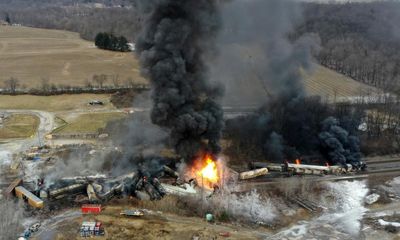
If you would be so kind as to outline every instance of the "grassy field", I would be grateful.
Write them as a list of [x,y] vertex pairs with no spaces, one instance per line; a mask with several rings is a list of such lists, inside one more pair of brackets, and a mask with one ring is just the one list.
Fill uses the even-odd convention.
[[35,116],[31,115],[19,114],[13,114],[7,118],[4,122],[2,127],[0,127],[0,139],[21,138],[25,138],[33,136],[39,124],[39,118]]
[[[77,33],[64,31],[19,27],[0,26],[0,89],[4,80],[13,77],[18,78],[21,84],[29,88],[40,86],[43,78],[49,79],[49,83],[75,85],[84,85],[87,79],[91,79],[94,74],[105,74],[109,76],[114,76],[118,75],[120,80],[123,81],[130,77],[138,83],[147,82],[139,76],[138,62],[132,53],[122,53],[100,50],[94,47],[93,43],[80,39]],[[90,94],[81,94],[79,95],[67,95],[43,97],[39,96],[0,96],[0,109],[32,109],[50,111],[89,111],[94,108],[87,103],[94,99],[103,101],[107,104],[102,109],[115,109],[113,105],[109,103],[109,95],[105,94],[94,95]],[[321,66],[317,65],[311,74],[304,74],[304,85],[308,95],[319,95],[326,99],[333,100],[337,98],[356,96],[366,92],[377,92],[375,88],[367,86]],[[259,79],[252,76],[243,76],[239,81],[234,83],[234,89],[240,89],[240,91],[230,91],[230,85],[227,86],[225,106],[233,103],[232,99],[240,104],[249,105],[253,102],[258,104],[268,98],[264,89],[269,86],[263,86]],[[232,51],[242,51],[244,56],[251,55],[248,50],[244,51],[239,48],[231,48]],[[247,99],[252,100],[247,104]],[[107,84],[112,83],[110,79]]]
[[139,75],[138,66],[138,62],[132,53],[123,53],[101,50],[96,48],[92,42],[82,40],[77,33],[55,30],[51,30],[23,27],[0,26],[0,88],[4,80],[14,77],[18,79],[20,83],[28,88],[38,87],[42,84],[42,79],[48,79],[50,84],[60,84],[74,86],[83,86],[87,80],[91,80],[94,74],[104,74],[110,77],[105,84],[112,85],[112,76],[117,76],[122,84],[126,79],[131,78],[138,83],[143,83],[144,81]]
[[[225,84],[225,94],[224,101],[226,105],[257,105],[264,102],[276,94],[273,90],[278,90],[282,91],[291,86],[284,86],[285,82],[280,85],[271,79],[268,79],[268,74],[264,73],[261,69],[267,70],[268,57],[263,55],[264,51],[255,47],[232,44],[226,46],[221,52],[226,59],[233,58],[233,64],[227,67],[222,64],[222,69],[216,68],[214,74],[218,77],[230,84]],[[368,86],[320,65],[314,64],[313,69],[308,73],[302,72],[303,81],[306,94],[310,96],[318,95],[325,99],[332,101],[339,98],[346,97],[353,97],[367,92],[380,92],[376,88]],[[236,62],[236,58],[242,59],[236,69],[229,69],[229,67],[235,66]],[[221,71],[227,71],[227,77],[221,76]],[[257,61],[258,64],[254,64],[253,61]],[[283,65],[282,67],[283,71],[285,69]]]
[[71,115],[72,114],[63,115],[59,115],[58,118],[62,119],[67,123],[53,132],[53,133],[58,134],[67,134],[90,133],[97,133],[100,129],[105,127],[108,122],[113,120],[120,119],[126,116],[126,114],[117,112],[110,113],[90,113]]
[[354,96],[364,95],[368,93],[375,93],[380,91],[373,87],[363,84],[343,75],[329,69],[325,67],[319,65],[315,65],[315,68],[311,74],[304,74],[306,92],[310,95],[319,95],[324,98],[329,98],[331,101],[335,98],[349,97]]
[[[75,95],[69,95],[47,96],[33,96],[29,95],[13,96],[0,95],[0,109],[28,109],[48,111],[52,112],[59,111],[72,111],[70,110],[89,111],[95,109],[115,109],[115,107],[109,102],[110,96],[109,94],[77,94]],[[99,100],[104,102],[106,104],[103,106],[90,106],[88,103],[92,100]]]
[[[14,76],[27,88],[40,87],[43,78],[48,79],[50,83],[76,86],[85,84],[86,80],[91,80],[94,74],[105,74],[109,76],[107,84],[112,84],[111,78],[118,75],[119,80],[122,84],[126,79],[131,78],[138,83],[147,82],[139,74],[138,62],[133,53],[123,53],[101,50],[94,47],[93,43],[81,39],[77,33],[63,31],[21,27],[0,26],[0,81],[0,88],[4,80]],[[321,66],[316,65],[315,70],[312,74],[305,74],[305,87],[309,95],[319,95],[325,98],[344,97],[358,95],[362,92],[375,91],[375,88],[367,86]],[[247,91],[251,94],[266,94],[262,91],[263,87],[257,81],[253,81],[251,76],[246,76],[242,81],[244,86],[243,91]],[[250,50],[235,47],[230,50],[242,52],[244,56],[248,56]],[[245,89],[252,85],[255,89]]]

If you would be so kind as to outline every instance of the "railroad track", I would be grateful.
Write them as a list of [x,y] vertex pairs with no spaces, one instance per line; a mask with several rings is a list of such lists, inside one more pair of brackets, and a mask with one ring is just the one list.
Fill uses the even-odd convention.
[[310,212],[317,212],[317,211],[322,208],[317,204],[316,203],[309,200],[298,197],[294,196],[296,197],[291,198],[292,201],[301,207],[309,211]]
[[371,175],[385,173],[399,173],[400,175],[400,168],[385,168],[381,169],[379,169],[367,171],[365,172],[369,175]]
[[[400,176],[400,168],[383,168],[385,169],[380,169],[362,172],[360,173],[336,176],[332,175],[326,176],[308,176],[304,178],[309,181],[316,182],[340,181],[351,180],[358,180],[367,179],[376,175],[385,176],[397,175]],[[233,191],[243,192],[262,187],[267,186],[281,184],[290,178],[284,177],[276,178],[247,180],[239,182],[235,190]]]
[[373,160],[368,160],[366,159],[364,160],[367,165],[381,164],[392,163],[396,163],[396,162],[400,163],[400,158],[387,158],[389,159]]

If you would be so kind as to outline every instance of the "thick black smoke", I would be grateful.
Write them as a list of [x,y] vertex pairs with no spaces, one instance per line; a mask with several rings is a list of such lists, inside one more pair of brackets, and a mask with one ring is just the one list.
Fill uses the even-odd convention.
[[[328,117],[337,115],[335,109],[323,102],[317,97],[307,97],[304,86],[302,70],[307,71],[313,70],[312,52],[319,49],[319,36],[311,35],[303,36],[296,39],[289,40],[290,34],[301,20],[301,6],[294,1],[286,0],[258,0],[246,1],[234,0],[223,11],[225,30],[221,36],[221,42],[230,46],[238,51],[238,55],[222,52],[221,57],[230,56],[225,59],[219,59],[217,67],[213,69],[214,77],[228,85],[228,96],[231,92],[240,93],[240,89],[232,90],[244,79],[248,88],[265,90],[262,99],[263,106],[256,114],[228,121],[226,130],[227,136],[234,140],[233,146],[240,146],[235,149],[250,149],[245,153],[257,157],[261,155],[265,159],[278,162],[289,161],[308,155],[315,156],[332,164],[343,164],[348,163],[355,164],[360,161],[359,144],[357,138],[349,134],[344,128],[340,127],[342,119],[349,119],[348,116],[339,115],[337,120]],[[242,102],[247,102],[246,95],[234,94]],[[221,69],[230,69],[228,80]],[[257,98],[251,97],[251,104]],[[246,49],[245,54],[239,49]],[[247,71],[247,76],[242,75]]]
[[333,117],[329,117],[322,122],[322,132],[318,135],[321,142],[321,146],[324,153],[328,155],[332,162],[337,163],[342,165],[349,164],[357,166],[360,161],[361,156],[360,152],[359,141],[357,137],[350,135],[346,130],[339,126],[339,121]]
[[145,18],[144,27],[136,45],[143,73],[151,82],[153,90],[152,97],[153,103],[151,115],[152,122],[169,130],[172,143],[179,155],[189,161],[202,150],[216,154],[220,151],[219,142],[223,125],[223,112],[216,99],[222,92],[208,83],[207,69],[204,59],[214,51],[214,41],[218,31],[220,21],[216,0],[143,0],[137,2],[138,6]]
[[274,100],[268,103],[255,114],[244,116],[234,119],[228,121],[225,132],[227,138],[233,140],[232,146],[229,150],[231,156],[238,156],[243,159],[259,159],[282,163],[286,161],[292,162],[296,159],[301,159],[305,160],[309,157],[319,161],[321,165],[327,162],[333,165],[342,165],[349,164],[359,167],[361,157],[358,137],[355,135],[357,124],[347,124],[349,118],[353,119],[352,122],[356,121],[362,116],[356,111],[350,111],[343,113],[339,111],[327,103],[323,103],[319,97],[299,97],[288,102],[281,99]]

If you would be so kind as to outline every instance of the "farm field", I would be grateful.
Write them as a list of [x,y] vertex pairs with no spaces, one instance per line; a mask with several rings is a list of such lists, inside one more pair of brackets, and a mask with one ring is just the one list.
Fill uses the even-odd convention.
[[336,99],[337,100],[344,98],[369,94],[377,93],[381,92],[378,89],[356,81],[344,75],[338,73],[334,71],[320,65],[315,65],[314,71],[310,74],[305,74],[305,84],[306,92],[310,95],[318,95],[326,99],[332,100]]
[[12,114],[5,120],[3,124],[0,128],[0,139],[21,138],[27,138],[33,136],[39,124],[39,120],[38,117],[32,115],[24,114]]
[[0,73],[0,88],[3,87],[3,82],[11,77],[17,78],[21,86],[28,88],[39,88],[45,78],[49,84],[76,86],[84,86],[87,82],[92,80],[93,75],[105,74],[109,77],[105,85],[113,85],[112,78],[117,78],[120,84],[124,83],[129,77],[136,83],[144,83],[144,80],[139,76],[138,63],[133,53],[124,53],[101,50],[96,48],[93,42],[86,41],[80,38],[78,33],[64,31],[22,27],[0,26]]
[[[269,86],[269,84],[278,84],[272,79],[268,79],[268,73],[262,70],[264,66],[268,66],[266,57],[261,50],[256,47],[243,46],[231,44],[222,49],[222,56],[227,59],[231,57],[234,59],[242,59],[242,61],[226,65],[222,64],[216,68],[212,68],[212,73],[218,78],[222,79],[225,88],[224,105],[259,105],[264,103],[271,97],[275,96],[274,89],[279,89],[275,86]],[[378,89],[356,81],[342,74],[338,73],[318,64],[314,63],[309,72],[301,70],[301,74],[305,93],[309,96],[321,96],[323,100],[334,101],[342,101],[352,97],[363,95],[370,93],[380,93]],[[257,60],[257,65],[252,62]],[[238,69],[234,69],[236,64]],[[281,91],[285,91],[282,87]]]
[[[40,88],[44,78],[51,84],[60,85],[84,86],[96,74],[104,74],[108,76],[107,85],[113,84],[112,78],[118,77],[118,82],[123,83],[129,78],[133,79],[135,83],[146,83],[147,81],[140,77],[138,62],[133,53],[122,53],[102,50],[95,48],[93,43],[80,38],[78,34],[72,32],[23,27],[0,26],[0,78],[0,88],[2,87],[4,80],[14,77],[18,79],[21,85],[27,88]],[[315,65],[314,71],[309,74],[304,73],[305,88],[308,95],[317,95],[330,100],[344,98],[377,91],[377,89],[361,83],[319,65]],[[264,97],[264,86],[253,76],[248,76],[233,84],[243,90],[244,100],[247,94],[251,99],[254,95]],[[5,104],[0,101],[0,108],[5,108]],[[232,47],[232,51],[244,51]],[[227,86],[227,94],[231,94]],[[248,54],[247,50],[242,54]]]
[[[0,109],[20,109],[39,110],[52,112],[63,111],[70,111],[74,110],[85,111],[89,111],[101,109],[102,110],[111,110],[116,108],[109,102],[110,96],[109,94],[75,94],[73,95],[42,96],[23,95],[15,96],[4,95],[0,95]],[[104,106],[97,107],[95,106],[90,106],[89,103],[92,100],[98,100],[104,102]]]
[[92,133],[98,133],[99,130],[105,127],[108,122],[114,120],[124,118],[126,114],[119,112],[101,112],[97,113],[72,114],[58,115],[59,118],[65,121],[65,125],[62,126],[54,131],[53,133],[58,134],[69,134]]

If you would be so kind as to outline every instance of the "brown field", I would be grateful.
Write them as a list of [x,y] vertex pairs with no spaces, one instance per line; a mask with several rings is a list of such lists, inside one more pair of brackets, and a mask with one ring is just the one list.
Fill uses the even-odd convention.
[[[79,236],[79,228],[83,221],[101,221],[105,230],[105,236],[92,238],[102,240],[119,240],[123,239],[142,240],[152,240],[197,239],[201,240],[210,239],[220,240],[227,239],[235,240],[248,239],[264,239],[270,234],[268,229],[257,229],[221,222],[215,223],[207,223],[204,218],[192,217],[185,216],[184,214],[170,213],[178,209],[175,205],[170,204],[176,202],[171,195],[160,201],[144,204],[150,206],[158,205],[167,210],[162,212],[152,210],[142,217],[134,218],[125,217],[120,215],[121,211],[127,209],[138,209],[139,205],[133,202],[126,202],[120,201],[104,206],[104,210],[99,214],[95,215],[82,216],[60,222],[55,226],[44,226],[45,232],[35,236],[31,239],[36,240],[43,239],[43,237],[52,235],[51,239],[60,240],[80,240],[87,239]],[[224,237],[220,234],[229,232],[230,237]]]
[[13,114],[8,118],[6,119],[2,127],[0,127],[0,139],[19,138],[25,138],[33,136],[39,124],[39,120],[38,117],[32,115],[20,114]]
[[[224,80],[230,84],[225,84],[225,96],[224,101],[226,105],[257,105],[266,101],[275,94],[274,90],[284,87],[290,86],[269,86],[267,82],[274,82],[270,79],[264,79],[268,77],[261,72],[257,72],[258,67],[262,66],[263,62],[268,62],[262,51],[255,47],[241,46],[232,44],[226,46],[226,49],[222,49],[223,53],[229,52],[227,59],[232,55],[233,58],[243,58],[242,64],[248,64],[243,68],[247,72],[242,72],[232,69],[234,74]],[[339,100],[344,97],[352,97],[371,92],[379,92],[379,90],[356,81],[346,76],[314,63],[313,69],[308,73],[302,70],[302,75],[306,94],[310,96],[319,96],[330,101]],[[257,64],[255,68],[250,61],[257,61],[261,62],[261,66]],[[215,72],[218,78],[220,69],[215,69]],[[248,71],[248,68],[254,68],[254,71]],[[222,69],[223,72],[231,69]],[[240,70],[243,66],[239,66]],[[234,52],[234,54],[229,53]]]
[[[16,96],[0,95],[0,109],[27,109],[48,111],[52,112],[59,111],[70,111],[74,110],[85,111],[97,110],[101,109],[104,110],[115,109],[115,107],[109,102],[110,96],[109,94],[76,94],[74,95],[41,96],[24,95]],[[103,106],[90,106],[88,103],[92,100],[99,100],[104,102],[106,104]]]
[[[94,47],[93,43],[80,39],[77,33],[63,31],[21,27],[0,26],[0,85],[1,89],[3,81],[11,77],[16,77],[26,88],[40,87],[43,79],[48,79],[50,84],[79,85],[84,85],[87,80],[91,80],[94,74],[105,74],[109,76],[107,84],[112,84],[111,78],[118,75],[119,80],[122,84],[126,79],[131,78],[138,83],[143,83],[147,81],[139,76],[138,61],[132,53],[122,53],[100,50]],[[304,74],[305,88],[308,95],[318,95],[331,101],[346,97],[356,96],[368,92],[377,92],[377,89],[358,82],[324,67],[317,65],[311,74]],[[88,108],[86,103],[91,99],[109,100],[106,95],[83,95],[46,97],[22,96],[15,97],[5,96],[0,96],[0,108],[17,109],[37,109],[51,111],[62,111]],[[248,106],[253,102],[258,103],[268,98],[264,89],[269,86],[262,86],[261,82],[252,76],[246,76],[234,85],[240,92],[232,92],[227,85],[225,105],[232,105],[234,101]],[[233,48],[232,51],[244,51],[239,48]],[[243,54],[248,54],[246,49]]]
[[108,51],[97,49],[92,42],[82,40],[77,33],[55,30],[51,30],[23,27],[0,26],[0,87],[2,87],[4,80],[14,77],[20,81],[20,84],[28,88],[40,87],[43,79],[48,79],[50,84],[60,85],[82,86],[96,74],[105,74],[109,78],[105,85],[112,85],[111,78],[117,76],[121,84],[129,78],[131,78],[137,83],[142,83],[145,81],[139,76],[138,63],[133,54]]
[[325,67],[319,65],[315,65],[315,68],[311,74],[305,74],[305,86],[306,90],[309,95],[318,95],[324,98],[327,98],[333,101],[335,97],[338,98],[356,96],[379,92],[379,90],[375,88],[362,83],[356,81],[344,75],[340,74]]
[[53,132],[59,134],[68,134],[91,133],[98,133],[99,130],[106,127],[106,125],[108,122],[126,117],[126,114],[118,112],[101,112],[97,113],[72,114],[59,115],[58,118],[62,119],[67,123],[61,127]]

